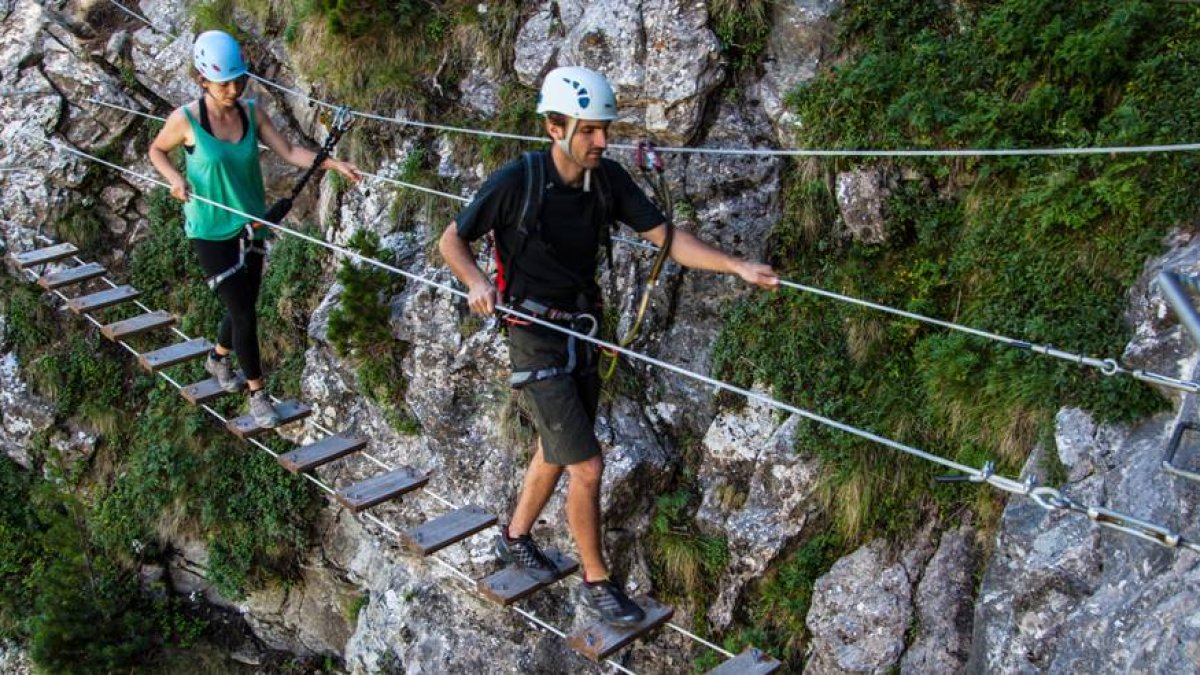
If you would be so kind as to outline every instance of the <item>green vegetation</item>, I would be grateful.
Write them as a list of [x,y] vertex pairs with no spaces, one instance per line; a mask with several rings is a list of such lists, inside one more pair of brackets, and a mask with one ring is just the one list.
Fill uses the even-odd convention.
[[735,69],[745,70],[753,66],[766,48],[766,43],[772,26],[771,15],[774,3],[770,0],[711,0],[708,4],[714,30],[724,51]]
[[[345,259],[337,273],[337,279],[342,287],[339,306],[330,313],[327,338],[340,356],[345,357],[355,366],[361,393],[378,405],[393,428],[402,433],[415,434],[420,432],[420,422],[412,415],[404,401],[407,384],[400,365],[409,345],[394,338],[391,331],[391,299],[404,290],[405,278],[373,266]],[[393,263],[390,251],[381,247],[378,235],[365,229],[353,234],[347,246],[364,256],[388,263]]]
[[[54,402],[57,421],[82,420],[100,434],[93,450],[84,456],[61,456],[49,431],[32,444],[34,471],[25,471],[0,457],[0,495],[7,505],[0,512],[0,635],[26,641],[38,666],[48,672],[118,672],[148,661],[165,648],[185,648],[204,635],[207,625],[167,589],[139,581],[138,571],[144,564],[164,565],[169,553],[164,542],[192,538],[206,542],[209,553],[207,577],[226,597],[237,598],[253,587],[294,576],[298,556],[309,545],[309,524],[320,499],[303,481],[281,470],[272,458],[235,440],[201,411],[182,407],[175,388],[136,371],[127,353],[97,338],[87,325],[55,310],[51,301],[31,285],[0,277],[0,312],[7,320],[0,351],[14,350],[33,389]],[[150,195],[149,236],[129,255],[130,276],[149,306],[168,308],[182,317],[185,331],[211,336],[222,309],[206,286],[180,222],[178,204],[160,189]],[[263,283],[261,322],[265,353],[289,364],[293,389],[303,362],[308,318],[318,301],[325,262],[321,250],[289,238],[279,242]],[[238,410],[242,402],[233,396],[216,406],[227,414]],[[199,366],[179,366],[181,380],[199,379]],[[278,452],[287,446],[279,438],[266,441]]]
[[651,524],[650,544],[654,554],[651,560],[656,586],[669,596],[690,602],[693,606],[702,607],[713,597],[722,572],[730,560],[727,543],[723,538],[706,535],[696,531],[692,519],[695,508],[693,492],[685,490],[658,496]]
[[[1119,356],[1130,335],[1122,322],[1128,290],[1171,227],[1192,221],[1200,200],[1192,184],[1198,160],[1189,154],[1136,156],[801,162],[791,165],[784,180],[785,215],[771,238],[771,261],[788,279],[1088,355]],[[840,43],[853,57],[793,93],[789,103],[804,122],[797,145],[804,147],[1031,147],[1182,142],[1200,135],[1200,94],[1190,83],[1200,76],[1199,11],[1179,5],[1115,0],[1072,5],[1017,0],[949,5],[901,0],[850,3],[842,13]],[[715,371],[740,383],[765,382],[785,401],[977,467],[994,458],[1003,472],[1017,475],[1034,443],[1048,437],[1058,406],[1080,405],[1104,420],[1133,421],[1165,405],[1149,386],[1011,348],[786,290],[753,298],[732,309],[716,351]],[[930,484],[939,467],[813,423],[804,423],[798,435],[796,452],[823,459],[829,479],[823,496],[839,547],[851,548],[876,535],[903,537],[933,513],[969,507],[987,517],[999,507],[993,491]],[[813,567],[795,557],[760,585],[747,606],[764,609],[745,619],[783,653],[800,660],[805,595]],[[883,172],[890,182],[886,244],[851,243],[837,228],[836,207],[830,189],[834,173],[865,165]],[[1049,481],[1062,480],[1063,468],[1050,459],[1040,465]]]

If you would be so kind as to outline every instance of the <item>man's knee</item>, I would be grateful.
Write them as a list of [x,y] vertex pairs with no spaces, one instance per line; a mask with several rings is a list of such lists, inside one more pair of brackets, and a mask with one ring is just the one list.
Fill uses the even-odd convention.
[[568,466],[568,472],[573,482],[578,482],[580,485],[590,487],[598,487],[601,481],[603,472],[603,459],[599,456],[597,456]]

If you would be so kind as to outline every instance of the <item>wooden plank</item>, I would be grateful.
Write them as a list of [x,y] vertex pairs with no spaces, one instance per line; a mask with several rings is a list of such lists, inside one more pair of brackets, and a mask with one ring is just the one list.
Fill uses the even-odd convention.
[[770,655],[755,647],[749,647],[736,657],[727,660],[713,670],[709,671],[707,675],[768,675],[777,671],[781,666],[780,662],[774,659]]
[[[201,405],[228,393],[219,384],[215,378],[210,378],[205,380],[183,387],[181,393],[185,400],[194,405]],[[239,386],[239,391],[245,389],[245,378],[242,372],[238,370]]]
[[428,483],[431,473],[419,471],[409,467],[401,467],[389,472],[373,477],[337,491],[335,495],[336,500],[347,508],[357,513],[372,506],[423,487]]
[[171,313],[164,310],[158,310],[128,319],[101,326],[101,333],[108,339],[115,342],[128,337],[145,333],[160,328],[170,326],[175,323],[175,318]]
[[22,269],[68,258],[79,251],[72,243],[63,243],[48,247],[22,253],[14,253],[9,256],[17,266]]
[[97,263],[88,263],[83,265],[40,277],[37,283],[46,290],[53,290],[99,277],[105,274],[106,269]]
[[641,596],[633,600],[645,611],[645,618],[635,626],[627,627],[615,626],[600,622],[576,631],[568,637],[567,642],[572,649],[597,662],[605,659],[634,640],[643,636],[663,625],[673,616],[674,608],[661,605],[648,596]]
[[133,287],[127,285],[71,299],[67,304],[68,308],[76,314],[80,314],[105,308],[140,297],[141,293]]
[[553,548],[547,548],[544,552],[557,569],[555,573],[542,573],[511,565],[477,582],[477,588],[486,597],[502,605],[509,605],[534,593],[577,571],[579,567],[578,562]]
[[497,523],[498,518],[477,505],[469,505],[448,513],[402,534],[402,542],[411,550],[422,555],[428,555],[478,532]]
[[335,434],[317,442],[278,456],[278,461],[288,470],[293,473],[299,473],[335,460],[362,449],[368,443],[367,439]]
[[[308,417],[312,413],[312,409],[305,404],[292,400],[287,400],[274,405],[280,419],[279,425],[271,428],[277,428]],[[252,415],[247,414],[227,422],[227,428],[240,438],[244,439],[269,430],[269,428],[259,426],[254,420]]]
[[143,368],[152,372],[156,372],[162,369],[204,356],[212,349],[213,345],[203,338],[197,338],[182,343],[178,343],[155,351],[144,353],[139,357],[139,362]]

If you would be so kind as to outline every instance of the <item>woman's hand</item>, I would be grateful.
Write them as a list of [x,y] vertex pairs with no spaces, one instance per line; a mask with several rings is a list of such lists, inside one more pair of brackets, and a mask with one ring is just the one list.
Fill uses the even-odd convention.
[[335,171],[348,180],[353,183],[357,183],[361,181],[362,177],[356,165],[350,162],[337,160],[330,158],[326,162],[326,169]]
[[182,176],[177,175],[168,178],[170,186],[170,193],[172,197],[182,202],[186,202],[189,197],[188,189],[186,181]]

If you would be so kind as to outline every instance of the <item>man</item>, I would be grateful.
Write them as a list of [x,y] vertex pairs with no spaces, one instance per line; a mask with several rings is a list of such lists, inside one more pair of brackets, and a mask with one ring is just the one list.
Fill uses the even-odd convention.
[[[603,75],[579,66],[552,70],[543,81],[537,109],[553,142],[550,151],[510,163],[495,172],[443,233],[438,248],[457,278],[468,287],[470,310],[485,316],[492,314],[498,301],[497,289],[477,265],[469,243],[494,231],[502,276],[503,301],[520,310],[586,333],[595,328],[600,294],[596,279],[597,253],[612,219],[624,222],[649,241],[662,246],[668,233],[665,218],[618,163],[604,159],[609,125],[617,116],[615,95]],[[569,475],[566,512],[570,530],[579,550],[584,577],[580,598],[613,625],[634,625],[645,615],[610,578],[601,545],[600,492],[603,463],[594,427],[600,387],[595,346],[542,326],[510,321],[509,344],[514,386],[522,389],[530,404],[539,441],[512,516],[496,540],[500,558],[540,574],[554,574],[554,567],[529,535],[533,525],[552,494],[564,469]],[[737,259],[710,247],[684,231],[675,232],[669,255],[680,264],[692,268],[730,273],[763,288],[776,288],[779,280],[769,266]],[[544,176],[535,213],[523,220],[522,209],[529,206],[526,176]]]

